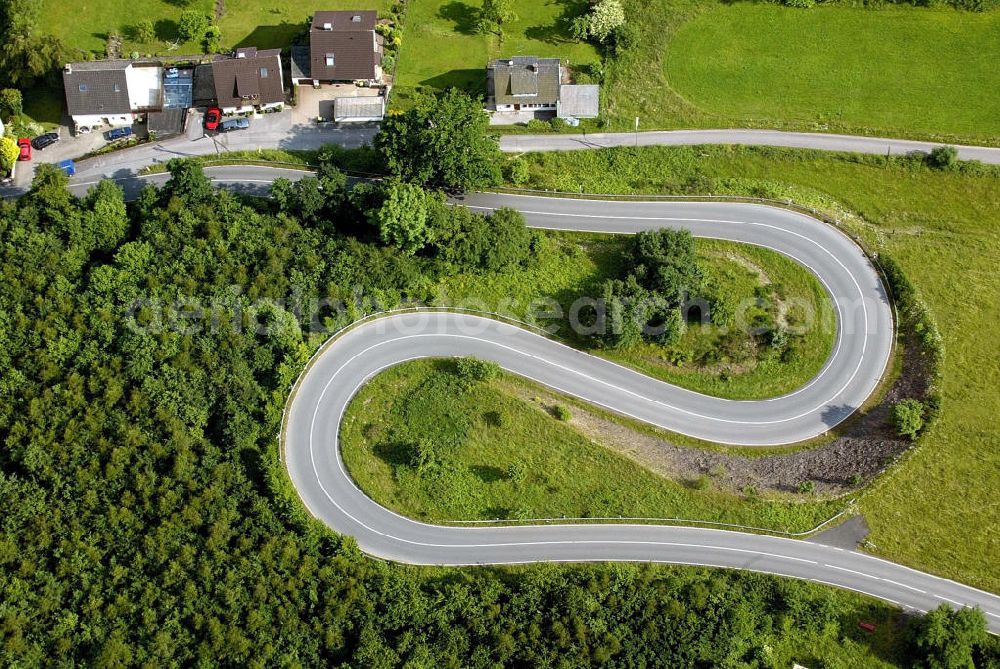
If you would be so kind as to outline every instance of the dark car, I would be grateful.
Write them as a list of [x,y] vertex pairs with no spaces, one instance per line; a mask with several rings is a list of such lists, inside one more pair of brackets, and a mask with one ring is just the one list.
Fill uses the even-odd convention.
[[221,119],[221,110],[217,107],[210,107],[206,112],[204,119],[204,126],[206,130],[213,131],[217,129]]
[[29,138],[21,138],[17,140],[19,151],[18,161],[30,161],[32,156],[31,149],[31,144]]
[[249,119],[243,117],[239,118],[223,121],[219,128],[223,132],[228,132],[240,129],[245,129],[249,128]]
[[59,135],[55,132],[49,132],[41,135],[33,139],[31,142],[32,147],[37,150],[41,150],[55,143],[59,140]]
[[111,141],[127,138],[133,135],[132,127],[121,127],[119,128],[114,128],[106,132],[105,135],[106,140]]

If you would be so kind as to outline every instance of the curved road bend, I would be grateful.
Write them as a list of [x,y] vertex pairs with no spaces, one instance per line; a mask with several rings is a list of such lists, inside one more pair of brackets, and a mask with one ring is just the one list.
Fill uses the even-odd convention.
[[[363,550],[381,558],[416,564],[509,564],[542,561],[644,561],[745,569],[798,578],[858,591],[907,608],[926,611],[943,603],[982,607],[991,631],[1000,634],[1000,596],[853,551],[798,540],[710,529],[641,525],[579,525],[485,528],[432,526],[408,519],[378,505],[356,487],[344,469],[338,447],[339,423],[347,404],[364,381],[385,367],[415,357],[465,355],[494,359],[514,372],[666,428],[718,441],[757,444],[794,441],[822,432],[845,417],[869,395],[887,362],[892,335],[890,310],[880,281],[859,250],[843,234],[807,216],[757,205],[724,203],[612,202],[479,194],[467,197],[465,204],[483,211],[506,205],[520,209],[530,225],[542,228],[626,233],[658,226],[688,227],[697,236],[718,237],[767,246],[810,266],[836,301],[839,327],[834,352],[817,378],[795,393],[761,402],[736,402],[698,396],[497,321],[453,314],[410,314],[376,320],[341,337],[314,360],[290,403],[283,448],[289,475],[310,512],[338,532],[354,536]],[[250,167],[219,167],[207,171],[218,185],[263,195],[275,177],[298,178],[307,172]],[[125,181],[126,193],[147,181],[163,183],[167,175]],[[90,186],[77,182],[78,193]]]
[[478,194],[468,198],[465,204],[482,209],[514,205],[536,227],[622,232],[662,226],[685,227],[700,236],[724,238],[766,246],[797,259],[815,272],[837,303],[839,332],[834,352],[819,376],[799,391],[771,400],[738,402],[706,397],[665,384],[511,325],[475,316],[439,312],[402,314],[373,320],[338,338],[313,361],[290,402],[283,442],[285,463],[296,488],[310,512],[338,532],[354,536],[363,550],[381,558],[416,564],[509,564],[542,561],[645,561],[745,569],[810,580],[862,592],[910,609],[928,610],[941,604],[981,606],[993,631],[1000,631],[1000,597],[860,553],[798,540],[708,529],[643,525],[571,525],[499,527],[447,527],[424,524],[399,515],[375,503],[354,485],[339,456],[339,425],[350,400],[365,381],[387,367],[418,357],[468,355],[495,360],[508,370],[586,400],[672,430],[715,441],[748,444],[788,443],[819,434],[849,415],[873,390],[888,360],[892,337],[891,313],[880,281],[857,247],[838,231],[803,215],[767,207],[740,204],[603,202]]

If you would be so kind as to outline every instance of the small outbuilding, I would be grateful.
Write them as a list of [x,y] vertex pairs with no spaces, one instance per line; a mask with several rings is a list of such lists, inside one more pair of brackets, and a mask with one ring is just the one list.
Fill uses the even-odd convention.
[[599,85],[561,85],[557,110],[557,116],[561,118],[596,118],[599,114]]
[[385,109],[385,98],[381,96],[367,96],[365,97],[339,97],[334,99],[334,121],[340,123],[363,122],[374,122],[383,120]]

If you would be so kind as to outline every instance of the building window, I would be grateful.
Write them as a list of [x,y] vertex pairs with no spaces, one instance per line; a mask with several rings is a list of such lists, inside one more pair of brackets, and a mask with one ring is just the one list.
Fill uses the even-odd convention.
[[263,78],[267,78],[268,76],[268,69],[264,67],[260,68],[260,77]]
[[121,90],[120,85],[116,83],[113,87],[115,93],[121,92]]
[[87,92],[88,88],[86,84],[81,83],[80,85],[79,83],[79,92]]
[[333,53],[327,53],[325,57],[325,62],[327,67],[334,67],[335,61]]

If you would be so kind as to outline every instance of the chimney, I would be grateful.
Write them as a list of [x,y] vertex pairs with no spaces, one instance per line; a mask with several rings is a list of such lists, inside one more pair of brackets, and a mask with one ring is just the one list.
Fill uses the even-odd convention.
[[323,24],[323,30],[328,31],[332,31],[333,27],[332,23],[328,22],[327,22]]
[[72,64],[68,63],[65,66],[65,72],[68,73],[72,73]]

